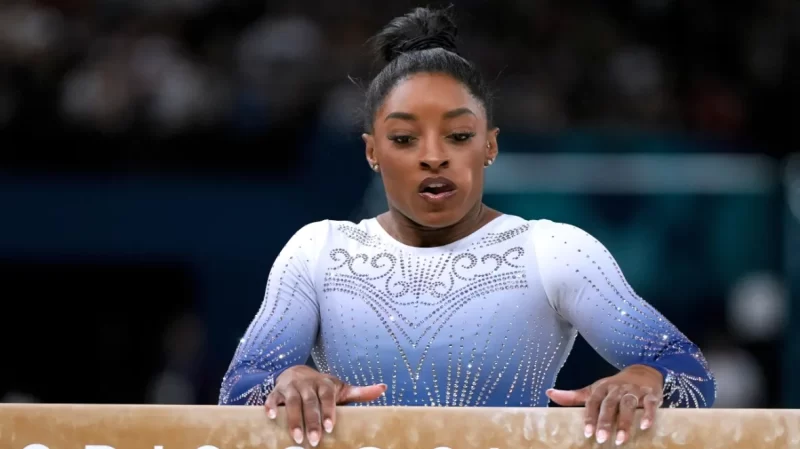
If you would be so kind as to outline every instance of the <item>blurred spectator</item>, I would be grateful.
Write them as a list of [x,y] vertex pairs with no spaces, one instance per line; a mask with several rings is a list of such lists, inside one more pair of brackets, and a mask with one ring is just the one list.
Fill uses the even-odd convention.
[[[235,136],[269,136],[270,130],[287,136],[297,134],[298,123],[307,128],[322,124],[350,129],[354,125],[358,91],[346,86],[349,77],[365,81],[377,68],[367,52],[366,39],[391,17],[414,5],[404,0],[385,10],[359,0],[332,5],[310,0],[283,5],[248,1],[190,0],[149,1],[107,0],[102,2],[17,0],[0,4],[0,139],[10,131],[49,136],[79,130],[113,137],[133,130],[156,141],[202,135],[212,129],[233,131],[225,142],[236,146]],[[747,7],[707,2],[699,4],[666,0],[641,0],[627,4],[574,4],[504,0],[490,4],[468,1],[455,5],[462,29],[462,51],[482,65],[490,79],[497,79],[498,118],[506,130],[552,132],[580,124],[682,128],[718,136],[751,140],[761,136],[773,154],[785,153],[791,133],[761,118],[761,111],[777,109],[788,97],[789,53],[797,30],[798,6],[791,2],[773,1]],[[157,166],[166,153],[156,151],[145,157]],[[242,158],[238,164],[247,168],[249,159]]]
[[162,404],[192,404],[198,402],[199,384],[206,373],[199,373],[201,369],[205,338],[203,325],[199,319],[192,315],[184,315],[173,323],[167,331],[164,337],[164,359],[161,372],[152,379],[148,393],[148,402]]
[[736,330],[735,337],[741,341],[753,342],[774,340],[781,335],[787,323],[788,315],[788,293],[780,281],[770,273],[757,273],[742,277],[734,287],[728,305],[728,319],[731,328]]
[[[363,149],[358,138],[364,87],[382,64],[371,57],[366,40],[386,22],[419,2],[321,1],[269,2],[249,0],[6,0],[0,3],[0,169],[85,173],[93,169],[117,182],[110,169],[149,174],[153,170],[215,175],[235,173],[231,184],[205,179],[196,185],[170,190],[178,178],[165,176],[164,184],[131,185],[94,198],[107,184],[80,185],[63,197],[52,194],[67,190],[60,177],[37,179],[21,187],[20,209],[44,211],[18,223],[30,240],[6,231],[10,249],[3,256],[76,254],[167,254],[190,259],[205,283],[194,300],[210,309],[205,316],[184,315],[165,334],[162,363],[142,394],[150,403],[214,402],[222,367],[230,355],[220,334],[237,333],[263,289],[263,270],[299,223],[322,218],[346,218],[372,175],[355,152],[342,158],[340,152]],[[800,42],[800,5],[797,1],[721,2],[674,0],[636,0],[632,2],[482,1],[456,1],[461,52],[479,65],[496,88],[496,118],[504,151],[603,152],[628,153],[742,151],[781,156],[797,148],[797,59],[792,57]],[[777,403],[777,351],[765,351],[789,331],[787,285],[797,280],[778,278],[779,208],[767,188],[757,195],[683,196],[601,195],[581,190],[574,196],[521,192],[491,197],[511,213],[566,221],[591,230],[614,251],[630,278],[647,297],[697,335],[706,334],[707,321],[696,317],[697,308],[718,321],[727,318],[730,332],[698,340],[719,380],[719,406],[751,407]],[[800,221],[800,181],[787,179],[788,213]],[[369,189],[361,216],[384,211],[385,194]],[[35,402],[39,399],[12,385],[4,402]],[[575,170],[583,181],[597,181],[613,171]],[[629,130],[672,131],[630,139]],[[202,345],[217,326],[216,353]],[[633,180],[651,175],[631,171],[623,172]],[[242,263],[220,270],[221,259]],[[552,179],[570,175],[559,165]],[[181,229],[179,241],[163,228]],[[4,199],[16,199],[13,183]],[[236,306],[219,305],[237,296]],[[256,174],[249,191],[246,174]],[[581,365],[573,375],[591,371]],[[231,308],[229,317],[214,312]],[[800,252],[787,250],[787,260]]]
[[0,403],[36,403],[40,402],[38,398],[33,395],[26,393],[18,391],[10,391],[3,396],[0,400]]
[[715,407],[722,408],[763,408],[770,402],[766,389],[766,377],[757,359],[748,352],[729,343],[729,337],[721,336],[715,341],[707,342],[707,348],[704,353],[711,369],[714,372],[717,384],[717,398],[715,402]]

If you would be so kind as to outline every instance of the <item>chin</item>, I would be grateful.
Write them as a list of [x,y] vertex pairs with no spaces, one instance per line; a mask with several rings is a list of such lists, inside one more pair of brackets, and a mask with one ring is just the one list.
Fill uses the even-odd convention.
[[465,216],[454,210],[442,210],[437,212],[426,211],[415,214],[413,221],[419,225],[428,228],[436,229],[445,228],[455,225]]

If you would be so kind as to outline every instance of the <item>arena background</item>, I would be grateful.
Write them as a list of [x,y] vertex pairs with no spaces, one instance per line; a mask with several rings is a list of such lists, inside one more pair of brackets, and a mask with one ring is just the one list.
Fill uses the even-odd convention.
[[[385,204],[379,180],[365,163],[357,118],[362,87],[376,69],[363,43],[389,19],[417,5],[407,1],[97,0],[6,0],[0,3],[0,297],[2,301],[0,395],[5,402],[216,403],[220,380],[242,333],[260,304],[271,263],[287,239],[303,224],[322,219],[361,219],[382,210]],[[587,1],[455,1],[464,51],[495,81],[501,155],[489,172],[486,201],[505,212],[574,223],[595,235],[614,253],[633,287],[702,347],[719,381],[718,407],[800,407],[795,371],[800,361],[800,275],[800,158],[793,159],[800,124],[797,51],[800,40],[800,3],[792,0],[745,1],[673,0]],[[579,387],[613,371],[581,341],[559,377],[560,387]]]

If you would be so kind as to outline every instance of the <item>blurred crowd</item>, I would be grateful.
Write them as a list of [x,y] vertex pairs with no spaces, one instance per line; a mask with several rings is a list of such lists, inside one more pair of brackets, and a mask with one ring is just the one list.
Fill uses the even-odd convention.
[[[142,140],[157,144],[191,136],[227,143],[268,142],[267,136],[299,136],[318,126],[349,130],[357,125],[362,86],[379,67],[371,57],[365,42],[390,19],[417,4],[406,0],[387,3],[360,0],[277,2],[246,0],[4,0],[0,5],[0,131],[0,139],[10,137],[91,139],[128,136],[115,142],[120,153],[161,154],[166,147],[143,148]],[[789,101],[797,92],[797,60],[789,57],[800,38],[800,3],[790,0],[745,1],[695,0],[576,1],[470,0],[453,2],[460,26],[462,53],[478,63],[497,88],[497,119],[501,128],[537,132],[559,131],[567,126],[603,126],[690,130],[740,141],[751,151],[782,155],[791,145],[790,123],[800,119]]]
[[[206,360],[212,350],[199,344],[206,338],[223,346],[237,342],[220,340],[220,329],[237,335],[259,302],[266,270],[289,232],[314,214],[348,213],[372,177],[360,154],[339,156],[357,141],[363,88],[381,66],[371,55],[366,41],[391,19],[421,4],[407,0],[380,2],[362,0],[278,2],[241,0],[0,0],[0,174],[17,169],[76,171],[81,176],[95,167],[103,176],[118,168],[128,171],[161,169],[241,175],[254,170],[270,187],[218,184],[213,179],[172,192],[174,182],[112,186],[39,177],[0,187],[0,201],[20,195],[17,233],[1,232],[0,259],[35,254],[70,266],[85,253],[111,257],[134,245],[136,255],[184,257],[199,290],[184,296],[207,306],[238,299],[245,306],[228,314],[181,312],[158,332],[160,340],[140,350],[153,355],[153,367],[129,375],[148,384],[135,396],[106,396],[103,389],[89,399],[182,403],[214,402],[224,365]],[[590,138],[604,151],[617,152],[615,137],[630,131],[654,131],[633,150],[753,152],[780,157],[798,148],[799,96],[800,1],[794,0],[454,0],[462,54],[477,63],[496,88],[496,117],[503,141],[518,132],[517,146],[536,151],[539,136],[614,130],[606,141],[587,136],[557,147],[581,152]],[[651,285],[649,297],[696,336],[720,382],[719,406],[744,407],[775,406],[781,396],[781,334],[786,328],[789,293],[778,259],[784,247],[780,198],[771,194],[760,196],[629,197],[533,198],[511,195],[528,217],[545,216],[589,227],[617,252],[637,286]],[[162,307],[179,294],[163,294],[163,279],[146,281],[132,268],[120,280],[108,281],[109,291],[126,282],[161,291],[131,294],[130,303],[151,299]],[[0,381],[0,402],[53,401],[54,394]],[[725,145],[664,144],[661,134],[720,139]],[[83,282],[37,298],[87,296]],[[579,382],[588,345],[562,378]],[[301,182],[288,180],[292,165],[307,175]],[[86,284],[108,277],[89,267]],[[107,196],[94,196],[99,186],[110,189]],[[216,355],[227,362],[232,346]],[[31,279],[46,277],[35,267]],[[106,340],[90,337],[86,347]],[[149,320],[120,316],[136,324]],[[300,184],[309,194],[288,188]],[[106,302],[106,289],[96,294]]]

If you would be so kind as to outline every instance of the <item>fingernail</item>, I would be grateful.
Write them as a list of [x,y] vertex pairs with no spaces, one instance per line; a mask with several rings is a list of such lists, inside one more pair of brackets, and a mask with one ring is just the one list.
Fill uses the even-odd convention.
[[293,430],[293,438],[297,445],[302,444],[303,440],[303,433],[301,429],[297,428]]
[[591,424],[587,424],[585,427],[584,432],[585,437],[588,438],[592,436],[594,430],[592,425]]
[[625,431],[621,430],[617,432],[616,442],[615,440],[615,442],[617,446],[621,445],[625,439]]
[[308,436],[309,442],[313,447],[316,447],[319,442],[320,438],[319,432],[315,431],[311,431]]
[[276,410],[272,409],[269,409],[268,413],[268,417],[271,419],[276,419],[277,415],[277,414]]
[[326,419],[323,424],[324,428],[327,433],[331,433],[333,429],[333,424],[331,420],[330,419]]
[[651,423],[649,419],[643,419],[640,424],[640,428],[641,430],[645,430],[649,428],[651,425]]
[[605,442],[608,438],[608,431],[604,430],[598,430],[597,435],[597,442],[601,444]]

